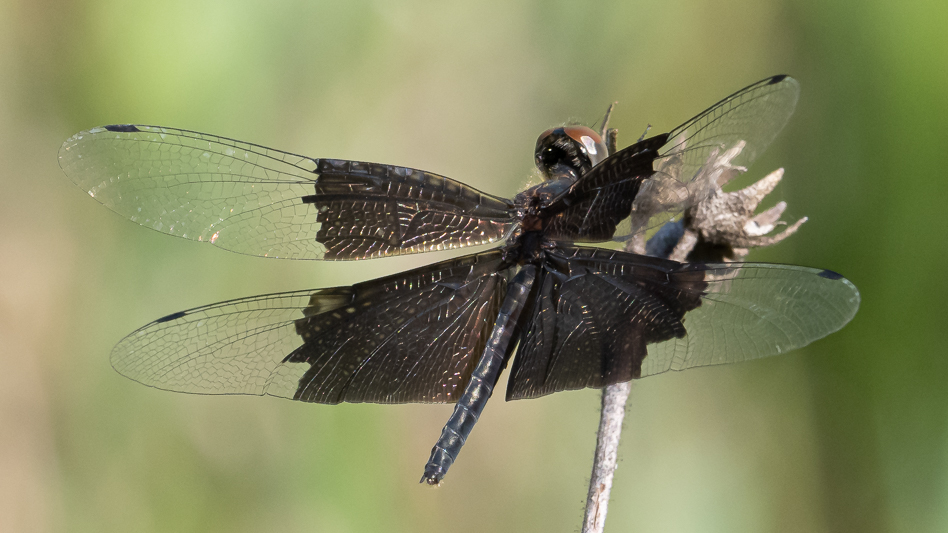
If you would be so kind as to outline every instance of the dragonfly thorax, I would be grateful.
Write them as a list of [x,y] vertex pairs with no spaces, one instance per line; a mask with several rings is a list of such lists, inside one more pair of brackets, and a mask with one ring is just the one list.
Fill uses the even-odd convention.
[[515,196],[514,203],[518,218],[520,222],[518,227],[509,238],[505,250],[505,256],[508,261],[515,262],[531,261],[540,257],[542,250],[555,247],[555,243],[545,236],[547,222],[554,215],[549,208],[559,198],[575,183],[575,179],[568,177],[562,177],[554,180],[549,180],[527,189]]
[[575,178],[568,176],[563,176],[558,179],[544,181],[517,194],[513,200],[519,219],[523,220],[528,217],[542,216],[548,206],[565,193],[575,182]]

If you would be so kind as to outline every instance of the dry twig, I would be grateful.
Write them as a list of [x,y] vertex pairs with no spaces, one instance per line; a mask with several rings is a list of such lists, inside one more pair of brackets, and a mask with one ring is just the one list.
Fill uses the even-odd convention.
[[[728,194],[720,188],[747,169],[730,166],[729,160],[742,149],[740,145],[722,153],[714,175],[709,177],[714,183],[713,190],[709,197],[688,209],[680,221],[670,222],[664,226],[646,243],[642,234],[632,239],[627,247],[627,251],[668,258],[677,261],[739,261],[746,256],[750,247],[761,247],[775,244],[792,235],[808,219],[802,218],[775,235],[769,235],[778,225],[785,225],[780,218],[787,206],[784,201],[755,216],[755,210],[766,195],[772,192],[783,176],[783,169],[778,169],[749,187]],[[582,529],[583,533],[599,533],[603,531],[617,458],[626,403],[631,389],[631,381],[603,388],[601,418],[597,437],[597,443]],[[607,128],[609,116],[615,104],[611,104],[602,125],[602,133],[610,155],[616,151],[617,130]]]

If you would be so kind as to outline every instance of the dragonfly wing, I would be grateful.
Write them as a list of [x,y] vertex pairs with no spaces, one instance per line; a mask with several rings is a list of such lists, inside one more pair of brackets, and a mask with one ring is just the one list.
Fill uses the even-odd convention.
[[508,387],[508,399],[535,397],[562,390],[604,386],[666,371],[749,360],[797,349],[842,328],[854,315],[859,306],[859,293],[851,282],[830,271],[793,266],[752,263],[705,264],[685,264],[626,253],[578,247],[555,259],[556,268],[546,269],[539,299],[525,328]]
[[487,195],[453,180],[420,170],[361,162],[311,158],[240,141],[184,130],[152,126],[116,125],[79,133],[67,140],[59,152],[60,166],[75,183],[109,208],[142,225],[172,235],[212,244],[232,251],[252,255],[301,259],[362,259],[489,243],[502,239],[514,224],[504,199]]
[[551,235],[556,239],[586,242],[599,242],[611,239],[624,240],[642,230],[658,226],[690,206],[707,198],[722,179],[723,173],[746,167],[759,157],[787,123],[795,107],[799,94],[799,82],[787,76],[775,76],[753,84],[729,96],[670,132],[643,140],[615,153],[581,177],[559,202],[561,210],[554,219]]
[[453,402],[462,391],[485,344],[504,293],[508,272],[503,270],[499,250],[466,256],[348,287],[281,293],[233,300],[176,313],[153,322],[126,337],[114,349],[110,360],[117,371],[133,380],[161,389],[200,394],[266,394],[317,403],[362,402],[389,403],[420,402]]

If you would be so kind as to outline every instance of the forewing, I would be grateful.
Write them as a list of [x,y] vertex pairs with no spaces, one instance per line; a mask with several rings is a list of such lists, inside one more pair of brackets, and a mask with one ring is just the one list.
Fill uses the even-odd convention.
[[153,126],[117,125],[80,132],[66,141],[60,151],[60,164],[67,175],[85,191],[111,209],[140,224],[168,234],[204,242],[243,254],[300,259],[362,259],[489,243],[502,239],[513,224],[505,199],[489,196],[448,178],[409,168],[360,162],[310,158],[239,141],[196,132]]
[[842,328],[854,315],[859,306],[859,295],[852,283],[833,272],[794,266],[747,263],[717,264],[684,264],[625,253],[577,248],[548,267],[540,298],[549,298],[549,303],[534,306],[535,312],[526,325],[508,385],[508,399],[535,397],[562,390],[604,386],[670,370],[742,361],[776,354],[799,348]]
[[667,134],[668,142],[660,150],[654,164],[656,170],[662,170],[680,182],[689,183],[698,178],[702,170],[725,152],[740,147],[739,152],[729,160],[731,165],[746,168],[762,154],[787,123],[795,108],[799,95],[799,82],[784,74],[759,81],[727,97]]
[[786,124],[793,112],[799,95],[799,82],[787,76],[776,76],[758,82],[731,95],[670,132],[641,141],[615,153],[581,177],[562,200],[570,206],[557,215],[556,239],[593,242],[611,239],[622,240],[644,229],[657,226],[690,206],[707,198],[714,186],[737,169],[745,168],[760,156]]
[[655,172],[642,182],[631,208],[631,216],[619,226],[613,238],[621,241],[644,229],[660,226],[686,209],[704,200],[738,173],[744,171],[763,153],[789,121],[799,97],[799,83],[789,76],[779,75],[759,81],[727,97],[665,135],[667,143],[659,149],[652,165]]
[[122,340],[112,352],[112,364],[119,373],[147,385],[173,391],[207,394],[265,394],[318,403],[358,402],[396,403],[409,402],[453,402],[466,383],[489,334],[504,292],[508,272],[501,269],[500,253],[496,250],[464,257],[348,287],[266,295],[230,301],[176,313],[149,324]]

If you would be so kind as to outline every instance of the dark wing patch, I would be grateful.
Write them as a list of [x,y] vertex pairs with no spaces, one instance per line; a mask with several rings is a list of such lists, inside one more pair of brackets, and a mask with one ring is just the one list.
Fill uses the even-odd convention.
[[454,180],[419,170],[369,163],[325,159],[319,161],[317,172],[321,175],[315,186],[315,195],[305,197],[304,202],[313,204],[317,208],[320,227],[316,237],[326,248],[325,259],[360,259],[486,244],[503,239],[514,223],[508,200],[485,194]]
[[315,159],[244,142],[191,131],[151,126],[119,125],[84,131],[67,140],[59,152],[60,166],[74,182],[107,207],[140,224],[168,234],[204,242],[243,254],[301,259],[360,259],[487,243],[501,239],[513,225],[504,200],[487,195],[443,177],[412,169],[358,162]]
[[349,287],[282,293],[234,300],[177,313],[143,327],[122,340],[112,351],[111,362],[119,373],[147,385],[173,391],[206,394],[264,394],[320,403],[357,402],[453,402],[464,386],[488,336],[503,295],[508,272],[501,268],[500,252],[495,250],[444,262]]
[[[346,294],[344,305],[326,310],[322,290],[313,295],[312,305],[320,308],[318,312],[298,321],[295,327],[305,343],[286,358],[288,364],[304,363],[306,369],[293,396],[297,400],[322,403],[357,402],[396,403],[414,402],[453,403],[463,391],[487,340],[504,294],[508,272],[500,272],[500,252],[493,251],[354,286]],[[326,295],[334,299],[339,297],[338,289]]]
[[855,314],[861,301],[856,287],[846,279],[823,276],[821,270],[795,266],[752,263],[706,264],[683,264],[625,253],[579,248],[561,257],[553,256],[545,276],[560,277],[545,294],[551,302],[540,302],[526,327],[508,387],[508,399],[533,397],[569,389],[600,386],[672,370],[743,361],[777,354],[799,348],[842,328]]
[[642,181],[653,174],[653,161],[657,154],[656,150],[665,144],[665,136],[657,136],[635,144],[617,152],[603,161],[578,180],[563,197],[553,204],[552,210],[559,211],[546,225],[546,233],[551,239],[590,242],[606,241],[613,237],[620,222],[628,218]]
[[679,263],[629,254],[621,254],[588,248],[571,249],[566,256],[551,256],[545,268],[539,293],[525,326],[508,386],[507,399],[535,397],[559,391],[589,387],[598,388],[640,377],[642,365],[647,356],[647,345],[687,335],[682,320],[685,313],[699,306],[704,285],[702,273],[689,272]]
[[116,125],[110,125],[104,126],[104,130],[105,129],[112,132],[137,132],[141,131],[135,125],[127,124],[118,124]]

